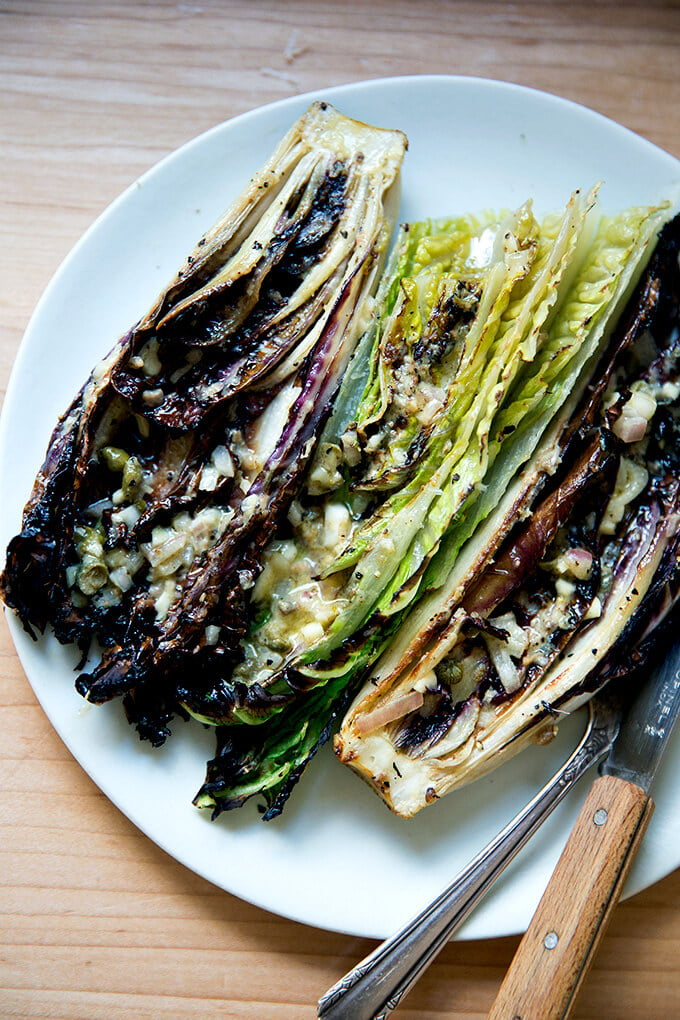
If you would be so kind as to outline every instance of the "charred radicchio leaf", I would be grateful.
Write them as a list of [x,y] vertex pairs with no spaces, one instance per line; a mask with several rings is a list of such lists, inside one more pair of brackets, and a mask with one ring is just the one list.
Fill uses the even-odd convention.
[[326,103],[315,103],[290,131],[216,226],[206,234],[149,314],[131,330],[95,370],[56,429],[23,518],[21,533],[11,541],[0,591],[30,632],[52,625],[59,640],[87,643],[95,635],[105,648],[99,665],[77,680],[78,691],[95,703],[123,695],[130,720],[155,744],[164,741],[174,711],[220,718],[226,711],[222,681],[242,655],[239,642],[249,628],[251,591],[261,567],[261,550],[295,494],[356,343],[365,330],[388,243],[396,184],[407,140],[401,132],[376,129],[344,117]]

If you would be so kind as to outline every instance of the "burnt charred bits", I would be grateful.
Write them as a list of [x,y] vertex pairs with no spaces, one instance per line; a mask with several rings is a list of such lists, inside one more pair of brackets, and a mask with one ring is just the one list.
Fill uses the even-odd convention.
[[[394,433],[408,431],[412,422],[408,414],[400,409],[399,404],[410,391],[413,398],[420,385],[437,383],[446,389],[445,379],[455,376],[456,363],[465,335],[474,319],[481,294],[481,287],[472,282],[457,281],[453,289],[442,294],[410,351],[403,335],[411,330],[411,317],[417,315],[408,302],[400,313],[401,327],[393,332],[388,330],[382,341],[381,358],[392,367],[399,397],[379,419],[362,425],[361,430],[365,440],[361,448],[360,470],[356,472],[350,488],[364,491],[392,489],[412,478],[428,449],[432,435],[428,425],[417,428],[409,443],[403,459],[399,464],[389,463],[389,452],[394,442]],[[375,448],[368,454],[372,442]]]
[[[504,571],[502,585],[485,586],[483,578],[476,589],[478,603],[485,605],[485,611],[501,615],[510,610],[523,628],[529,626],[537,614],[555,600],[555,579],[541,567],[541,560],[549,560],[568,548],[587,549],[593,557],[588,578],[574,582],[572,595],[565,607],[561,626],[553,626],[545,637],[541,664],[515,662],[521,690],[533,683],[560,651],[583,621],[598,588],[600,578],[598,525],[614,481],[616,460],[604,452],[596,436],[593,447],[577,460],[578,480],[563,477],[552,493],[548,493],[528,524],[519,523],[509,537],[499,560],[509,565],[514,562],[508,552],[522,548],[515,564],[514,579]],[[446,735],[464,708],[470,695],[498,706],[516,695],[507,691],[485,646],[482,634],[504,641],[509,634],[484,617],[472,611],[463,627],[464,639],[456,648],[455,657],[447,656],[435,668],[437,685],[425,691],[422,709],[392,727],[395,746],[408,753],[421,753],[433,746]],[[476,660],[475,690],[461,701],[456,698],[456,684],[460,677],[460,662],[473,654]]]
[[[161,645],[152,637],[156,629],[153,619],[140,608],[131,616],[127,634],[119,636],[123,647],[133,650],[126,656],[120,647],[114,645],[111,657],[105,654],[99,667],[90,674],[81,674],[76,683],[78,692],[94,703],[102,703],[123,694],[128,720],[137,725],[142,739],[150,739],[157,746],[164,741],[169,732],[168,725],[174,713],[186,717],[186,709],[215,718],[227,717],[234,703],[234,693],[223,681],[223,677],[230,675],[236,661],[240,658],[239,641],[245,630],[247,618],[243,599],[239,605],[226,591],[220,609],[212,614],[221,622],[221,643],[215,647],[198,642],[191,648],[179,646],[161,655]],[[180,621],[187,632],[204,629],[204,620],[195,620],[195,614],[189,611],[181,614]]]
[[[680,225],[677,221],[665,231],[668,244],[653,261],[601,364],[594,384],[574,416],[576,431],[572,431],[563,464],[549,487],[556,493],[569,484],[574,471],[574,460],[590,436],[606,386],[612,378],[624,395],[630,392],[624,380],[648,375],[655,385],[678,378],[678,355],[680,340],[678,247],[680,239]],[[567,503],[578,497],[552,546],[587,549],[593,557],[589,578],[574,583],[574,596],[567,608],[563,626],[549,635],[550,659],[560,652],[574,631],[584,624],[586,611],[599,588],[601,539],[598,534],[599,521],[613,489],[620,445],[606,428],[599,433],[601,456],[598,463],[592,462],[594,481],[570,493]],[[645,647],[634,648],[639,635],[649,631],[649,620],[670,604],[678,587],[676,542],[670,545],[643,604],[597,671],[597,682],[591,679],[582,685],[585,690],[601,686],[604,680],[620,674],[631,663],[645,660]],[[445,660],[436,668],[437,687],[426,693],[423,708],[400,725],[394,741],[397,747],[414,750],[437,742],[446,732],[463,706],[453,704]],[[667,406],[658,409],[651,426],[645,458],[650,471],[660,479],[651,489],[668,507],[673,503],[680,463],[680,429],[677,413]],[[531,606],[540,607],[554,597],[544,575],[539,569],[523,581],[524,600],[519,600],[515,591],[494,609],[510,609],[522,627],[532,623]],[[480,697],[491,688],[497,691],[494,702],[506,698],[489,659],[475,693]],[[532,665],[524,672],[523,685],[533,682],[545,667]],[[526,552],[534,544],[539,555],[546,549],[537,532],[534,542],[524,543]],[[527,531],[541,531],[540,510]],[[510,549],[516,539],[511,533],[508,543]],[[595,659],[600,653],[598,648],[591,649]],[[665,276],[671,287],[659,283]]]
[[481,296],[481,287],[472,282],[456,281],[454,292],[444,294],[433,312],[422,334],[416,342],[413,349],[414,360],[432,366],[439,364],[451,353],[468,329],[475,316]]
[[677,477],[680,467],[680,421],[675,413],[669,408],[663,408],[658,411],[652,424],[650,440],[647,452],[647,459],[655,465],[656,473],[667,473]]
[[21,533],[13,538],[8,547],[5,568],[0,577],[0,594],[4,602],[19,613],[24,628],[33,639],[37,639],[33,626],[43,632],[56,613],[63,615],[69,599],[62,579],[61,560],[67,529],[58,525],[62,518],[71,519],[70,506],[73,496],[73,469],[76,459],[76,438],[75,429],[57,434],[39,477],[43,487],[42,497],[31,504],[25,513]]
[[[217,754],[208,764],[205,783],[197,795],[195,803],[206,796],[214,806],[213,819],[223,811],[240,807],[250,795],[255,784],[264,797],[265,806],[259,808],[266,822],[279,815],[309,761],[329,738],[335,722],[347,709],[353,691],[345,688],[341,679],[329,683],[328,688],[310,692],[309,698],[293,703],[288,711],[269,718],[257,727],[258,741],[254,744],[250,727],[229,726],[217,728]],[[293,764],[291,749],[294,745],[297,751],[293,758],[301,764]]]
[[[142,369],[131,369],[129,361],[115,376],[116,389],[133,402],[139,412],[175,428],[191,427],[213,402],[224,400],[239,388],[241,379],[263,363],[262,350],[271,347],[268,368],[272,367],[298,338],[297,331],[280,322],[272,333],[270,327],[271,319],[279,313],[313,267],[323,259],[346,207],[348,170],[344,163],[336,160],[324,173],[307,211],[299,212],[305,189],[301,188],[291,198],[280,219],[272,239],[249,274],[215,287],[177,313],[165,309],[154,334],[160,342],[161,372],[153,380],[154,387],[162,390],[163,398],[158,407],[150,409],[143,399],[149,382]],[[189,280],[188,296],[200,288],[206,275],[202,266],[199,278]],[[193,364],[187,363],[187,349],[201,349],[201,359]],[[245,361],[242,371],[237,370],[240,360]]]

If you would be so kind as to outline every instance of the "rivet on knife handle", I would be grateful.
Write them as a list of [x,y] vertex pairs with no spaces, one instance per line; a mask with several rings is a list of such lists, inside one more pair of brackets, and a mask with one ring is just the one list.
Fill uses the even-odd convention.
[[611,775],[597,778],[591,789],[540,903],[506,975],[488,1020],[563,1020],[569,1015],[579,989],[591,963],[600,939],[606,928],[653,810],[653,802],[640,787]]
[[525,843],[587,769],[607,752],[618,729],[619,709],[616,699],[600,696],[589,704],[590,723],[582,741],[553,777],[531,801],[463,870],[445,891],[405,927],[383,943],[331,988],[318,1002],[318,1016],[324,1020],[384,1020],[396,1007],[418,978]]

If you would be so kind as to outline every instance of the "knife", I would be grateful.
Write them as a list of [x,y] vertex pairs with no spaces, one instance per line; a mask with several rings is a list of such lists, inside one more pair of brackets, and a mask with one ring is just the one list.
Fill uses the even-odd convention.
[[587,729],[578,745],[549,781],[511,821],[484,847],[437,897],[397,932],[387,939],[327,991],[319,1001],[317,1016],[323,1020],[384,1020],[398,1007],[411,988],[522,848],[587,770],[609,752],[621,722],[622,700],[618,692],[605,691],[597,695],[588,703],[589,719]]
[[608,757],[599,767],[600,775],[593,784],[548,885],[504,979],[487,1020],[564,1020],[568,1017],[617,902],[654,808],[649,790],[680,710],[680,635],[658,663],[645,675],[638,672],[632,679],[637,684]]

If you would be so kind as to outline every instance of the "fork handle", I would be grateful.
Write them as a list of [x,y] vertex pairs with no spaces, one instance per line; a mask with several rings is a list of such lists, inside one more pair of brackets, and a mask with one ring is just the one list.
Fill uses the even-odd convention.
[[[612,735],[606,727],[599,725],[588,729],[580,744],[552,778],[514,819],[473,859],[444,891],[416,917],[378,947],[330,989],[319,1001],[317,1016],[323,1020],[386,1020],[423,972],[522,847],[588,768],[601,759],[610,747]],[[589,707],[592,724],[592,702]]]
[[653,802],[643,789],[614,775],[603,775],[594,782],[538,907],[504,979],[488,1020],[565,1020],[569,1015],[577,994],[588,971],[622,889],[654,807]]

